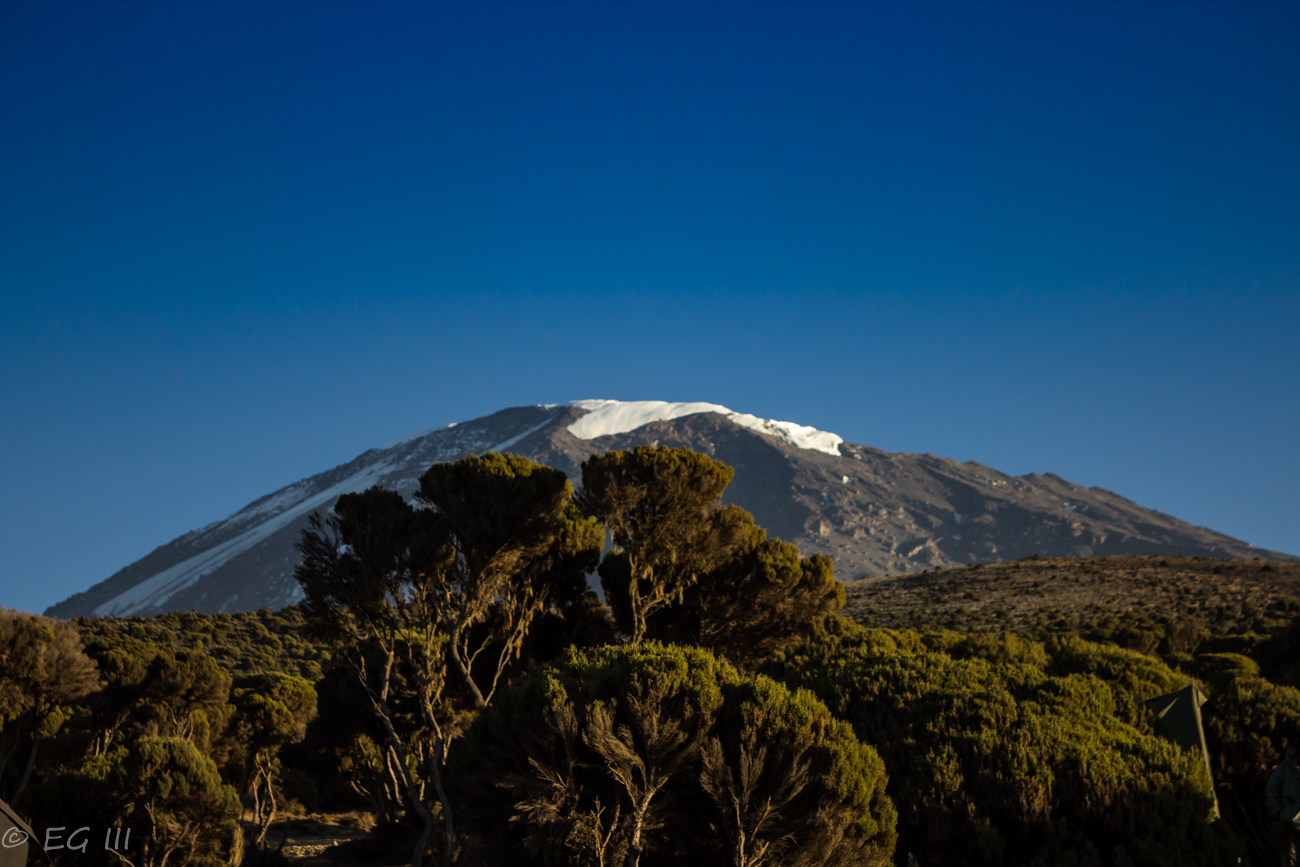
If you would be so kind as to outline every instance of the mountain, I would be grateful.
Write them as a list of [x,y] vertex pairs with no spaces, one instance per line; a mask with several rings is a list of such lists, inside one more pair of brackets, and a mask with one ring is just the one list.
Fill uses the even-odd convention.
[[645,444],[688,447],[715,457],[737,470],[725,499],[748,509],[769,533],[796,543],[804,553],[820,552],[831,556],[842,579],[1015,559],[1029,555],[1072,556],[1153,554],[1297,560],[1142,507],[1107,490],[1079,487],[1053,474],[1012,477],[975,462],[962,463],[931,455],[895,454],[847,442],[833,433],[734,412],[717,404],[590,400],[554,405],[510,408],[476,420],[433,429],[363,453],[352,461],[269,494],[228,517],[174,539],[87,590],[49,608],[46,613],[56,617],[148,614],[193,609],[209,613],[283,607],[301,598],[292,574],[298,558],[293,546],[312,511],[329,509],[339,495],[378,485],[412,496],[422,473],[433,463],[454,460],[472,452],[509,451],[561,469],[578,484],[581,463],[588,455]]

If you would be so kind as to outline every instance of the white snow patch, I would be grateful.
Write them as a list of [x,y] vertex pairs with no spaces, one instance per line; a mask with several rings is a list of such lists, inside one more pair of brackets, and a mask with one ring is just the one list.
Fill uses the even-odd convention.
[[844,441],[838,435],[790,422],[762,419],[752,415],[735,412],[721,405],[701,402],[675,403],[656,401],[579,400],[570,402],[572,406],[587,410],[586,414],[568,427],[569,432],[582,440],[629,432],[648,424],[700,413],[717,413],[746,428],[777,437],[800,448],[818,451],[840,457],[838,446]]
[[[160,606],[175,594],[188,587],[302,515],[307,514],[342,494],[360,492],[378,482],[391,467],[387,462],[366,467],[332,487],[303,499],[293,506],[238,535],[144,580],[94,609],[95,616],[126,616],[149,607]],[[225,603],[230,605],[235,597]]]
[[519,434],[491,447],[488,451],[493,452],[500,453],[505,449],[511,447],[527,436],[539,430],[551,421],[555,413],[551,413],[543,421]]

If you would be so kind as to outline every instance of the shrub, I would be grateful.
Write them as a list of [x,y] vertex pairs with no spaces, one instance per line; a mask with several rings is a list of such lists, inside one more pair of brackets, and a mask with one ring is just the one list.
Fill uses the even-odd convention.
[[[128,856],[138,867],[161,867],[165,865],[215,865],[236,860],[242,841],[236,821],[240,807],[234,789],[221,781],[215,764],[185,738],[147,737],[102,756],[84,758],[76,767],[62,769],[33,792],[32,807],[37,827],[131,827]],[[69,857],[67,850],[58,853],[70,863],[82,863],[83,851]],[[109,854],[93,844],[89,849],[96,860]]]
[[885,770],[873,748],[864,745],[809,692],[793,692],[766,677],[747,678],[703,649],[650,644],[570,652],[555,665],[533,671],[511,685],[476,721],[458,747],[454,766],[468,805],[464,815],[470,837],[465,856],[475,863],[568,865],[699,864],[875,865],[889,863],[895,836],[895,812],[885,793]]
[[1236,844],[1221,826],[1211,823],[1213,798],[1199,758],[1122,721],[1145,710],[1135,703],[1178,682],[1178,676],[1157,662],[1126,651],[1069,639],[1042,647],[1020,640],[967,639],[954,642],[946,635],[856,629],[828,624],[818,638],[778,658],[769,668],[792,686],[812,688],[838,716],[850,720],[861,740],[879,745],[891,781],[890,792],[900,812],[899,845],[930,864],[1026,865],[1223,864],[1235,858]]

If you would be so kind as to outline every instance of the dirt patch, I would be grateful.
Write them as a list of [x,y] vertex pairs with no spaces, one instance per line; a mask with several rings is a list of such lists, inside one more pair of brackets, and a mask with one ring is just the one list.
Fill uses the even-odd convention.
[[317,865],[321,867],[343,863],[341,845],[366,840],[369,836],[369,831],[350,815],[313,818],[290,818],[273,824],[268,831],[264,842],[273,849],[279,848],[280,853],[291,863],[297,865]]

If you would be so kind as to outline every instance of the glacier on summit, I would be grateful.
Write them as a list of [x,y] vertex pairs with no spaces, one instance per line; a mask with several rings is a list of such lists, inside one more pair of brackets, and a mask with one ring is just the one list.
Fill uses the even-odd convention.
[[[185,535],[199,546],[153,573],[92,606],[94,616],[125,616],[147,610],[159,610],[174,598],[192,595],[192,589],[208,576],[228,569],[230,564],[269,544],[276,545],[272,538],[286,533],[296,537],[298,527],[314,509],[330,509],[339,495],[361,491],[372,485],[383,485],[406,493],[418,487],[418,474],[433,461],[457,459],[467,452],[504,451],[550,424],[564,405],[585,411],[567,430],[583,441],[631,431],[651,423],[702,413],[717,413],[746,428],[781,439],[797,447],[839,456],[840,436],[793,423],[768,420],[736,412],[718,404],[699,402],[583,400],[537,408],[550,411],[530,424],[499,430],[485,430],[471,436],[474,423],[447,424],[420,432],[360,456],[349,472],[324,485],[315,477],[298,481],[201,530]],[[300,600],[302,591],[290,580],[291,564],[279,568],[276,604],[286,604]],[[463,432],[471,439],[438,445],[443,438]],[[259,560],[283,560],[269,554],[258,555]],[[207,545],[196,535],[213,537]]]
[[775,436],[797,447],[840,457],[839,444],[845,441],[836,434],[789,422],[763,419],[749,414],[738,413],[722,405],[702,402],[626,401],[593,399],[572,401],[568,404],[588,412],[567,428],[569,432],[580,439],[593,439],[603,436],[626,433],[648,424],[700,413],[717,413],[742,426],[760,433]]
[[[514,451],[580,478],[582,461],[603,448],[654,444],[663,436],[656,422],[672,431],[671,443],[705,449],[738,472],[729,494],[766,529],[808,551],[833,556],[838,573],[850,576],[895,574],[923,568],[1014,558],[1034,553],[1056,556],[1169,553],[1193,556],[1289,558],[1143,508],[1109,492],[1082,489],[1053,475],[1010,477],[991,468],[927,455],[891,454],[845,442],[838,435],[803,425],[760,418],[708,402],[580,400],[567,403],[506,408],[484,417],[423,431],[263,496],[232,515],[172,540],[84,591],[46,610],[52,616],[132,616],[171,610],[233,611],[283,607],[303,598],[293,575],[299,558],[295,545],[312,512],[330,510],[339,496],[377,485],[409,497],[419,489],[419,477],[432,465],[490,451]],[[748,430],[744,434],[721,419]]]

